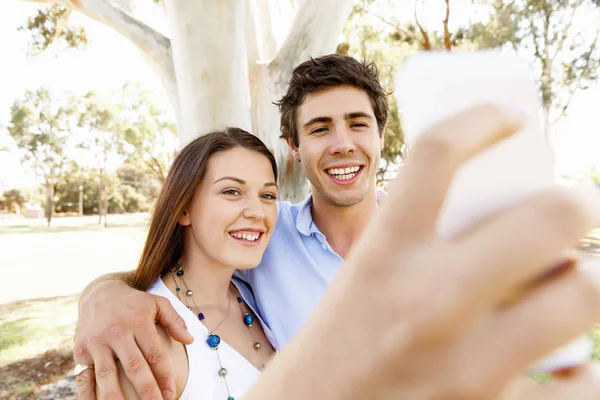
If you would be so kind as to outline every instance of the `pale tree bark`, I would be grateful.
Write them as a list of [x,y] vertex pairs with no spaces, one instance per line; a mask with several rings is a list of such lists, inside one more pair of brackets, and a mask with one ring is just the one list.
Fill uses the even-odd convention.
[[261,57],[261,60],[272,60],[277,55],[277,45],[272,25],[272,18],[270,10],[269,0],[257,0],[255,6],[258,12],[256,22],[258,27],[257,31],[257,35]]
[[280,171],[280,197],[294,202],[302,200],[309,191],[309,185],[302,172],[299,164],[295,162],[286,143],[279,138],[280,132],[279,113],[273,102],[279,100],[285,92],[293,70],[298,64],[309,59],[335,52],[339,34],[341,33],[353,5],[354,0],[331,0],[326,2],[318,0],[304,0],[297,11],[290,31],[276,57],[268,63],[261,62],[250,78],[255,88],[252,92],[253,114],[253,130],[274,152]]
[[135,18],[132,13],[135,8],[134,0],[117,0],[113,1],[105,0],[23,0],[21,1],[49,4],[59,4],[71,10],[77,11],[113,29],[131,42],[139,49],[146,60],[157,74],[173,107],[178,123],[180,123],[181,117],[180,108],[178,100],[177,86],[172,57],[171,43],[170,39],[146,24]]
[[194,0],[169,0],[164,3],[170,27],[175,71],[182,117],[179,136],[183,145],[204,133],[227,126],[236,126],[247,130],[251,129],[247,63],[244,34],[245,8],[244,2],[236,0]]
[[176,114],[180,141],[182,146],[202,134],[227,126],[235,126],[251,131],[262,139],[274,153],[281,171],[279,183],[281,198],[293,201],[301,200],[308,192],[309,187],[298,165],[294,162],[284,141],[279,138],[279,113],[273,102],[280,99],[285,92],[293,68],[304,60],[335,52],[338,39],[355,0],[305,0],[301,2],[288,35],[278,53],[272,27],[268,0],[193,0],[165,0],[165,10],[170,29],[170,39],[132,16],[131,0],[117,0],[119,5],[108,0],[38,0],[42,3],[57,3],[79,12],[114,29],[138,47],[159,76]]

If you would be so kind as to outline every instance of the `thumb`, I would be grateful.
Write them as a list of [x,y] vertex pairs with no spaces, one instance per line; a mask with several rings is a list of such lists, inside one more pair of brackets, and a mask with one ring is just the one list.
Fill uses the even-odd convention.
[[177,313],[168,300],[160,296],[156,296],[156,321],[166,328],[173,339],[183,344],[190,344],[195,340],[189,332],[183,318]]

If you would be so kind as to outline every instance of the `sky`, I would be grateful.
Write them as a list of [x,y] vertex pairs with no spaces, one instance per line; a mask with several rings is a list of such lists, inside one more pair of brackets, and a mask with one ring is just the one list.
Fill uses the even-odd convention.
[[[38,4],[9,0],[0,2],[0,147],[9,146],[9,151],[0,152],[0,190],[32,185],[33,178],[21,168],[18,154],[6,132],[11,104],[27,90],[45,86],[60,92],[72,91],[77,92],[95,90],[105,93],[117,89],[127,82],[139,82],[156,92],[159,98],[167,100],[158,78],[135,47],[114,31],[79,14],[72,14],[72,21],[84,26],[91,42],[86,50],[49,51],[39,56],[27,56],[28,33],[16,30],[37,10]],[[557,156],[557,170],[561,173],[574,173],[588,166],[600,163],[600,132],[595,123],[595,111],[600,103],[600,85],[596,85],[591,89],[575,96],[568,116],[554,127],[553,138]],[[287,2],[277,1],[280,15],[273,19],[276,38],[279,43],[283,42],[293,14]],[[149,8],[140,10],[145,19],[158,29],[168,35],[168,28],[159,10],[147,3]],[[444,10],[436,5],[435,7],[422,6],[419,10],[421,21],[425,24],[439,24]],[[454,4],[451,22],[458,24],[474,17],[468,13],[467,0],[457,0]],[[412,17],[412,2],[405,2],[406,6],[400,12]]]

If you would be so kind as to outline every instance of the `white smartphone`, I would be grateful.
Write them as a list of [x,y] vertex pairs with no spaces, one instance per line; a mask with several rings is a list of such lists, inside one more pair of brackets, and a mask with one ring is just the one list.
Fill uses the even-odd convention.
[[[405,141],[409,148],[423,131],[457,113],[479,104],[488,103],[518,108],[526,112],[529,117],[525,127],[514,135],[477,155],[463,165],[455,176],[437,222],[438,234],[449,238],[459,234],[481,219],[511,205],[536,192],[556,185],[553,151],[547,142],[541,126],[540,106],[531,68],[525,60],[517,56],[505,55],[492,51],[476,51],[472,52],[421,52],[409,58],[395,76],[395,94],[401,116]],[[594,341],[586,334],[537,363],[531,369],[547,372],[577,366],[591,359]]]

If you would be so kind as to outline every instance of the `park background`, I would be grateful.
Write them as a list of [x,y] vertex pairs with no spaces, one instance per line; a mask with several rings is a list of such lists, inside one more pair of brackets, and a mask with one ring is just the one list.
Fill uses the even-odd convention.
[[[311,56],[337,52],[376,62],[387,89],[393,89],[393,75],[411,53],[430,50],[461,51],[491,48],[525,57],[532,65],[540,92],[540,113],[548,140],[557,155],[556,181],[561,184],[600,183],[600,134],[596,117],[600,94],[597,71],[600,62],[599,35],[600,2],[594,0],[230,0],[226,1],[138,0],[57,0],[33,1],[5,0],[0,3],[0,307],[0,399],[74,399],[71,346],[77,312],[76,296],[89,281],[106,272],[134,269],[144,240],[150,210],[178,147],[192,138],[182,132],[206,132],[224,123],[248,128],[271,146],[283,171],[282,192],[287,199],[298,200],[308,193],[297,168],[289,167],[287,151],[278,136],[277,109],[270,103],[280,96],[293,66]],[[390,97],[392,109],[378,182],[382,188],[401,166],[405,148],[402,140],[401,115]],[[600,233],[594,230],[581,243],[581,249],[592,258],[600,246]],[[212,78],[200,80],[198,70]]]

